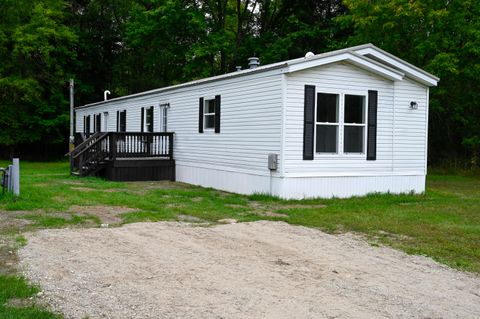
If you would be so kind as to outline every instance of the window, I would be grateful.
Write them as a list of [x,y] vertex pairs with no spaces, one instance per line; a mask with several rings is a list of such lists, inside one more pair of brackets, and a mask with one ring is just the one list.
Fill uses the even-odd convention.
[[164,103],[166,104],[160,104],[160,132],[167,132],[167,112],[169,107],[170,107],[169,103]]
[[126,132],[126,110],[122,111],[117,111],[117,132]]
[[317,107],[316,130],[316,152],[321,153],[337,153],[338,151],[339,114],[339,94],[334,94],[318,93],[317,98]]
[[365,96],[353,95],[345,95],[344,108],[344,153],[364,153],[365,119]]
[[198,133],[204,133],[204,130],[213,131],[216,133],[220,133],[221,115],[221,95],[217,95],[213,98],[207,98],[201,97],[199,98],[198,127]]
[[340,94],[318,93],[317,98],[315,144],[316,152],[328,154],[360,154],[365,153],[366,115],[366,97],[362,95]]
[[214,129],[215,127],[215,99],[206,99],[204,105],[204,129]]
[[142,108],[142,124],[141,131],[144,132],[153,132],[154,111],[154,110],[153,106],[152,106],[148,108]]

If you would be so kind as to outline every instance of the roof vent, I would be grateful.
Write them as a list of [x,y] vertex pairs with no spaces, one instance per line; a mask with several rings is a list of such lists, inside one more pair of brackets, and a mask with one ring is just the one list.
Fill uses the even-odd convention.
[[259,58],[255,57],[252,57],[248,58],[249,63],[248,64],[250,69],[252,69],[257,68],[260,64]]
[[241,71],[242,70],[242,66],[236,66],[235,69],[236,67],[236,71]]
[[312,52],[310,51],[305,54],[305,58],[309,58],[314,56],[315,54]]

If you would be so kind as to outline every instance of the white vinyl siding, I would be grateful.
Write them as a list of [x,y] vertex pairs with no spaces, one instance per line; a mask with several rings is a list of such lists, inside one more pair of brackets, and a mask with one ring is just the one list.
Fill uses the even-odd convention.
[[[117,111],[127,110],[127,132],[141,132],[141,109],[154,106],[153,126],[156,133],[166,126],[169,132],[174,132],[174,153],[177,180],[247,194],[256,192],[269,193],[287,198],[321,197],[363,195],[372,191],[395,192],[423,191],[426,171],[426,151],[428,104],[428,89],[423,85],[406,78],[401,81],[389,80],[346,62],[339,62],[295,72],[282,74],[282,69],[272,70],[192,85],[104,103],[76,110],[76,132],[83,132],[83,116],[101,113],[108,112],[108,132],[116,132]],[[318,153],[315,145],[314,160],[303,160],[304,107],[305,85],[315,85],[315,108],[317,113],[318,93],[337,94],[339,100],[337,126],[337,153]],[[203,134],[198,133],[199,117],[199,98],[207,99],[221,94],[221,135],[208,128]],[[365,144],[368,120],[368,90],[378,91],[376,160],[367,161]],[[357,123],[358,116],[349,124],[345,117],[345,95],[364,96],[362,123]],[[344,152],[345,129],[349,127],[360,127],[363,131],[361,152]],[[270,172],[267,165],[269,153],[279,154],[278,171]],[[409,106],[412,101],[418,102],[418,110],[412,110]],[[331,124],[319,121],[315,113],[315,126]],[[165,119],[162,105],[169,103]]]
[[[247,172],[269,176],[268,163],[268,153],[280,154],[282,119],[282,91],[280,70],[275,70],[246,76],[192,86],[108,103],[77,110],[77,118],[86,114],[109,111],[110,115],[109,124],[109,131],[116,132],[116,111],[126,109],[127,113],[127,132],[140,132],[141,108],[156,105],[154,109],[154,127],[156,132],[160,127],[160,106],[163,101],[169,101],[168,118],[168,132],[175,132],[174,143],[174,157],[178,165],[187,165],[195,167],[208,167],[227,170]],[[204,134],[198,134],[198,102],[200,97],[212,97],[220,94],[222,98],[221,115],[221,134],[215,134],[213,130],[205,130]],[[81,133],[83,124],[77,121],[76,131]]]
[[[347,175],[352,176],[374,174],[388,174],[392,172],[393,109],[394,91],[393,81],[387,80],[347,63],[336,63],[293,73],[287,76],[286,95],[286,103],[285,156],[285,175],[314,175],[318,176]],[[316,85],[316,93],[330,93],[339,94],[342,100],[346,94],[353,95],[368,96],[368,90],[378,90],[377,151],[377,159],[373,161],[367,161],[365,152],[362,154],[358,153],[348,154],[341,153],[335,154],[323,154],[315,153],[314,160],[304,161],[302,157],[303,139],[303,127],[304,85]],[[342,110],[340,116],[342,123],[344,114]],[[338,143],[343,143],[343,136]],[[343,100],[339,104],[343,105]]]
[[[418,173],[425,172],[426,155],[427,130],[428,106],[428,88],[410,80],[406,79],[400,82],[395,82],[395,105],[394,124],[393,157],[394,172],[398,173]],[[409,103],[413,101],[417,102],[419,109],[411,109]]]

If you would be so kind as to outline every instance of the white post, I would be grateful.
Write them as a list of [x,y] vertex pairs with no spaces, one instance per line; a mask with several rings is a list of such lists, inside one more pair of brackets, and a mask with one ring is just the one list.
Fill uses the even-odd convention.
[[8,177],[7,178],[7,188],[8,192],[12,192],[13,190],[13,182],[12,178],[13,174],[13,165],[9,165],[7,168]]
[[15,196],[19,196],[20,194],[20,171],[19,160],[18,158],[14,158],[13,161],[13,170],[12,168],[13,177],[12,175],[13,181],[13,192]]

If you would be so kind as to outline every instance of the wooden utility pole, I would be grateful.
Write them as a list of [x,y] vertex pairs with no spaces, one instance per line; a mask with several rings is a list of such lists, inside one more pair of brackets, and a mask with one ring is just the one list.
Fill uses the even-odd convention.
[[70,91],[70,127],[69,146],[69,151],[71,152],[74,148],[74,79],[70,79],[70,83],[69,87]]

